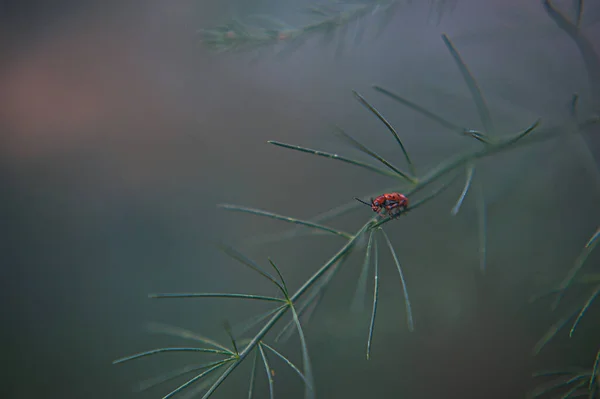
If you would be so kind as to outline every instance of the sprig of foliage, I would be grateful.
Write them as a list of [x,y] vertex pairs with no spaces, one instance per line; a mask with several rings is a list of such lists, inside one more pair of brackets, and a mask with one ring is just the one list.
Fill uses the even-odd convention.
[[[555,311],[568,290],[577,283],[580,292],[585,287],[595,284],[584,303],[575,306],[553,325],[546,332],[536,344],[533,350],[537,355],[567,324],[570,320],[574,320],[569,331],[569,338],[573,337],[574,333],[591,306],[600,294],[600,277],[597,273],[582,277],[578,276],[592,252],[600,241],[600,228],[598,228],[585,245],[569,271],[557,288],[547,294],[556,295],[551,308]],[[573,41],[578,48],[586,69],[591,90],[593,111],[600,113],[600,60],[588,38],[580,30],[584,1],[580,0],[576,3],[576,16],[575,21],[571,21],[561,12],[554,5],[550,0],[543,0],[542,3],[547,14]],[[555,372],[538,374],[544,376],[561,374],[570,377],[548,387],[535,389],[533,396],[535,397],[560,389],[566,390],[561,398],[571,398],[585,396],[591,399],[600,397],[599,383],[600,377],[598,370],[600,361],[600,352],[598,350],[592,369],[581,372]],[[579,97],[576,93],[571,100],[571,116],[576,122],[578,115],[578,103]]]
[[[496,132],[487,106],[475,79],[447,36],[443,34],[442,39],[453,57],[470,91],[484,128],[483,132],[460,127],[380,86],[375,86],[375,90],[429,117],[452,131],[477,140],[483,144],[480,148],[452,156],[427,172],[421,172],[405,147],[398,132],[377,109],[360,94],[353,92],[356,99],[383,123],[398,146],[408,171],[398,167],[341,129],[336,127],[337,134],[348,143],[372,159],[377,166],[354,159],[305,147],[273,141],[268,143],[284,148],[339,161],[390,177],[411,200],[411,206],[393,215],[376,215],[369,219],[354,233],[348,233],[326,226],[325,222],[356,208],[358,204],[345,204],[329,211],[312,220],[303,220],[266,211],[230,204],[220,206],[226,210],[261,216],[289,223],[301,228],[337,236],[344,240],[343,246],[323,264],[292,294],[276,264],[269,260],[275,276],[238,251],[228,246],[220,247],[225,253],[267,280],[278,290],[279,295],[272,296],[250,293],[198,293],[152,294],[150,298],[161,299],[186,298],[219,298],[263,301],[275,305],[250,323],[253,328],[259,326],[258,332],[244,339],[235,339],[232,328],[225,326],[231,341],[231,348],[185,330],[169,329],[164,330],[175,335],[196,340],[204,347],[159,348],[118,359],[114,363],[122,363],[141,358],[171,352],[197,352],[216,359],[197,365],[191,365],[155,380],[145,386],[161,384],[181,375],[196,372],[195,376],[163,397],[169,398],[200,382],[205,390],[203,398],[208,399],[250,354],[254,352],[248,396],[252,397],[257,376],[257,364],[261,359],[268,379],[270,398],[274,397],[275,387],[273,377],[272,360],[278,358],[297,373],[305,384],[305,396],[310,399],[316,395],[308,348],[301,321],[303,314],[312,306],[317,306],[329,284],[348,258],[356,252],[360,241],[368,238],[357,296],[364,296],[366,289],[360,287],[367,280],[371,263],[374,270],[374,288],[371,317],[367,337],[367,358],[370,358],[378,303],[379,275],[378,236],[382,237],[391,254],[399,274],[404,296],[405,314],[409,331],[414,329],[413,315],[408,293],[408,286],[398,253],[383,228],[386,224],[418,209],[453,184],[460,171],[466,171],[466,182],[453,209],[456,214],[473,183],[476,161],[509,150],[570,134],[576,134],[600,122],[596,115],[582,122],[549,128],[539,128],[539,120],[521,132],[501,136]],[[275,338],[275,342],[292,331],[297,331],[302,352],[302,372],[272,344],[267,343],[268,336],[287,314],[291,318]],[[244,25],[235,25],[234,30],[218,29],[216,48],[233,49],[229,32],[247,35],[247,42],[263,43],[268,40],[253,40],[264,36],[252,36]],[[478,201],[480,238],[481,268],[485,267],[486,237],[486,215],[481,186],[477,186],[480,197]],[[590,390],[597,389],[598,358],[591,372],[575,374],[571,377],[576,384],[587,379]],[[308,33],[329,25],[322,21],[311,29],[303,28],[297,32]],[[595,243],[598,237],[597,232],[590,242]],[[575,396],[582,385],[572,390]],[[287,237],[296,237],[298,229]],[[361,303],[363,298],[355,298],[355,303]],[[429,193],[419,195],[427,189]]]
[[214,28],[200,30],[203,44],[214,51],[221,52],[250,50],[279,45],[285,45],[285,51],[290,52],[303,44],[309,38],[320,34],[326,43],[330,42],[338,32],[339,47],[336,53],[341,53],[343,46],[343,41],[351,24],[355,25],[356,32],[354,36],[354,42],[359,43],[365,34],[367,18],[375,14],[383,14],[383,18],[379,25],[379,35],[388,24],[401,3],[401,0],[381,0],[345,2],[331,0],[321,3],[317,3],[306,10],[313,20],[305,25],[295,27],[278,18],[262,15],[251,15],[244,22],[236,20]]
[[595,398],[599,395],[600,376],[599,372],[600,360],[600,351],[598,351],[591,369],[583,370],[555,371],[540,372],[532,374],[534,378],[557,377],[549,384],[545,384],[537,388],[530,394],[530,398],[537,398],[550,393],[562,392],[561,399],[567,399],[579,397],[587,397],[591,399]]

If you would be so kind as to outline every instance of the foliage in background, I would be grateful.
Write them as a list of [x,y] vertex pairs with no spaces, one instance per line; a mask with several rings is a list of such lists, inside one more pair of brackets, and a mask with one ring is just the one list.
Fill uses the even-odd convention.
[[[156,325],[154,331],[194,341],[200,346],[156,349],[115,360],[119,363],[166,352],[195,352],[208,357],[204,363],[190,365],[142,383],[138,389],[144,390],[189,374],[195,375],[168,393],[164,398],[203,393],[203,398],[210,397],[241,363],[250,357],[252,364],[249,380],[248,397],[252,397],[260,368],[268,381],[269,396],[273,399],[275,391],[274,379],[276,363],[290,367],[304,383],[307,399],[316,395],[308,348],[302,327],[319,304],[329,284],[351,255],[356,255],[367,243],[353,307],[364,307],[369,277],[372,282],[371,318],[366,339],[366,359],[370,358],[372,339],[375,330],[379,289],[379,247],[389,249],[403,292],[407,327],[411,332],[415,326],[402,262],[383,227],[394,218],[386,214],[372,216],[355,232],[351,233],[332,228],[325,223],[363,205],[353,201],[320,214],[308,221],[238,205],[224,204],[220,206],[226,210],[271,218],[298,226],[267,242],[296,238],[309,232],[336,235],[343,243],[340,249],[294,292],[289,290],[277,265],[269,259],[267,269],[228,245],[220,248],[228,255],[268,280],[280,292],[276,297],[252,293],[201,293],[155,294],[151,298],[229,298],[270,303],[272,308],[234,330],[226,322],[225,329],[230,339],[229,346],[180,328]],[[474,189],[477,200],[480,266],[482,273],[486,268],[487,229],[486,204],[482,189],[483,180],[476,177],[477,160],[513,149],[567,135],[578,135],[596,126],[600,120],[597,113],[583,119],[578,115],[577,96],[573,100],[572,119],[558,126],[541,128],[539,119],[518,133],[504,133],[496,130],[486,102],[477,82],[448,36],[444,34],[442,39],[468,87],[484,130],[479,131],[456,124],[398,94],[380,86],[374,86],[374,90],[429,118],[445,128],[469,140],[474,139],[481,143],[480,148],[451,156],[426,172],[411,158],[398,133],[383,115],[361,94],[353,92],[354,96],[372,115],[380,120],[397,146],[404,166],[400,167],[381,156],[339,127],[334,131],[345,142],[371,158],[369,163],[341,155],[275,141],[269,142],[279,147],[339,161],[391,178],[393,186],[361,198],[365,200],[384,192],[397,191],[410,197],[410,207],[399,212],[399,216],[415,211],[449,187],[459,178],[464,178],[461,192],[450,213],[456,215],[469,192]],[[310,10],[317,18],[306,26],[294,27],[270,16],[253,16],[253,24],[235,21],[216,28],[202,31],[204,44],[217,51],[250,50],[285,44],[284,51],[293,50],[316,34],[329,41],[337,35],[341,44],[351,23],[356,26],[355,43],[363,36],[367,17],[380,13],[384,21],[378,24],[381,28],[391,21],[400,1],[373,0],[350,4],[335,2],[318,5]],[[590,297],[567,317],[555,324],[533,349],[537,354],[571,318],[576,317],[570,331],[571,336],[600,292],[600,281],[596,273],[583,279],[578,273],[600,240],[599,229],[590,239],[571,271],[550,295],[556,295],[554,308],[568,289],[594,285]],[[578,1],[575,21],[571,22],[548,1],[543,1],[543,6],[553,21],[573,39],[585,62],[592,93],[593,111],[600,111],[600,63],[588,40],[579,29],[584,1]],[[553,385],[540,388],[531,393],[536,397],[562,389],[564,399],[580,396],[598,397],[600,350],[589,369],[539,373],[535,376],[558,376],[562,379]],[[291,337],[297,331],[302,354],[302,367],[298,366],[281,352],[276,346]],[[441,15],[444,6],[454,7],[455,2],[433,1],[430,8]]]

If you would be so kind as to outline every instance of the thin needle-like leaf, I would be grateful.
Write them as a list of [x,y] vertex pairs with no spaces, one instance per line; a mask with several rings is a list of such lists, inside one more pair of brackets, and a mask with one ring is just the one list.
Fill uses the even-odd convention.
[[314,389],[313,388],[307,380],[301,371],[286,357],[274,348],[263,342],[262,345],[263,347],[267,348],[280,358],[291,368],[298,374],[306,385],[310,387],[310,389]]
[[536,378],[543,377],[561,376],[574,375],[580,375],[585,374],[586,370],[582,369],[576,369],[572,368],[574,369],[564,370],[539,371],[532,373],[532,377]]
[[570,104],[570,109],[571,117],[575,120],[576,120],[578,112],[577,111],[578,109],[579,95],[576,93],[572,96]]
[[401,148],[401,149],[408,164],[412,175],[416,177],[416,170],[414,165],[410,158],[406,149],[394,127],[386,120],[381,113],[357,92],[353,90],[353,94],[359,101],[359,102],[375,115],[388,129],[392,134]]
[[[337,262],[323,279],[315,285],[308,296],[304,300],[302,304],[296,309],[300,317],[304,317],[305,323],[308,322],[314,311],[323,298],[329,283],[340,268],[344,261],[348,258],[350,252],[339,259]],[[287,341],[295,330],[293,329],[294,325],[293,317],[277,335],[275,339],[276,342],[280,341],[283,342]]]
[[547,387],[537,389],[533,392],[532,397],[536,398],[556,389],[564,387],[569,385],[575,382],[577,382],[587,377],[587,375],[577,375],[565,381],[560,382]]
[[448,129],[457,133],[463,134],[465,129],[428,110],[425,108],[401,96],[377,85],[374,85],[373,88],[377,91],[406,106],[432,120],[444,127]]
[[575,25],[578,29],[580,28],[583,11],[583,0],[578,0],[576,6],[576,21]]
[[485,144],[493,144],[494,140],[490,137],[483,133],[476,130],[470,129],[466,129],[463,133],[463,134],[468,135]]
[[161,399],[166,399],[170,398],[179,393],[194,383],[207,375],[220,367],[231,360],[227,359],[212,367],[191,379],[166,395]]
[[576,384],[568,390],[565,394],[560,397],[560,399],[567,399],[572,398],[576,391],[581,388],[585,385],[585,381],[580,381],[580,382]]
[[515,136],[514,137],[507,140],[502,144],[512,144],[522,139],[529,134],[538,127],[541,123],[541,119],[538,119],[530,126],[523,131],[523,132],[519,133]]
[[232,332],[232,329],[230,324],[226,319],[223,323],[223,326],[225,330],[231,341],[234,352],[237,355],[239,355],[239,352],[237,344]]
[[277,302],[285,302],[285,300],[278,298],[258,295],[246,294],[224,293],[166,293],[164,294],[150,294],[148,298],[157,299],[184,298],[228,298],[247,299],[268,301]]
[[371,250],[373,242],[373,235],[374,231],[372,229],[369,234],[363,265],[355,293],[351,308],[354,312],[362,312],[364,308],[365,303],[366,291],[366,287],[368,274],[370,263]]
[[570,331],[569,336],[571,338],[576,328],[587,311],[591,305],[593,301],[597,298],[600,293],[600,285],[598,285],[588,299],[578,315]]
[[302,220],[280,215],[270,212],[252,208],[229,204],[220,204],[219,207],[227,210],[240,212],[263,216],[278,220],[300,225],[320,230],[340,236],[348,239],[352,237],[350,234],[325,226],[319,224],[314,222]]
[[481,121],[484,127],[486,134],[494,134],[495,131],[489,109],[477,82],[467,66],[458,52],[446,34],[442,34],[442,38],[446,46],[450,52],[456,63],[470,92],[477,109]]
[[269,393],[270,399],[274,399],[274,383],[273,378],[271,374],[271,369],[266,355],[264,351],[262,342],[258,343],[258,348],[260,352],[263,362],[267,376],[268,380],[269,389]]
[[592,373],[590,377],[589,386],[589,390],[592,391],[594,387],[594,384],[598,384],[597,383],[596,377],[600,376],[600,349],[597,353],[594,364],[592,369]]
[[305,398],[308,399],[314,398],[315,396],[313,388],[314,386],[314,380],[311,367],[311,363],[309,355],[306,341],[304,333],[300,322],[299,317],[294,306],[290,300],[290,309],[292,312],[293,319],[296,325],[300,339],[302,352],[303,362],[303,366],[304,376],[307,382],[305,392]]
[[477,195],[476,195],[478,215],[479,244],[479,248],[480,268],[481,272],[485,272],[486,268],[487,258],[487,210],[484,192],[483,189],[483,185],[479,180],[477,183]]
[[257,325],[288,305],[283,303],[281,306],[277,307],[257,316],[252,317],[251,319],[240,325],[234,328],[237,336],[241,336]]
[[378,250],[377,241],[375,240],[373,251],[374,251],[373,257],[374,269],[374,285],[373,302],[371,319],[369,328],[369,332],[367,344],[367,352],[366,357],[368,361],[370,359],[372,339],[373,338],[375,321],[377,309],[378,301],[379,282],[378,281]]
[[600,237],[600,227],[586,244],[583,250],[578,257],[574,265],[571,269],[566,277],[559,286],[560,291],[552,307],[554,309],[556,309],[559,303],[564,296],[566,291],[570,286],[573,282],[577,274],[583,267],[586,261],[591,253],[599,242],[598,238]]
[[576,308],[551,326],[535,345],[533,349],[533,356],[538,355],[541,351],[556,335],[566,324],[570,319],[574,317],[579,310],[580,309]]
[[277,281],[267,272],[263,270],[260,266],[250,259],[238,251],[231,247],[223,244],[217,246],[221,251],[242,264],[248,267],[270,281],[275,285],[285,294],[286,291],[284,287]]
[[[189,373],[197,371],[206,369],[223,363],[223,361],[217,361],[209,363],[200,365],[189,365],[162,375],[140,382],[136,390],[138,392],[142,392],[157,386],[174,379]],[[228,360],[234,360],[232,358]]]
[[269,258],[268,259],[268,260],[278,275],[283,286],[283,292],[287,299],[288,295],[288,290],[284,279],[279,269],[273,261]]
[[586,242],[585,248],[589,248],[594,246],[597,244],[598,240],[600,237],[600,227],[599,227],[592,237],[591,237],[587,243]]
[[407,289],[406,281],[399,261],[396,253],[390,240],[388,236],[382,228],[380,230],[386,242],[391,253],[400,275],[403,291],[405,303],[406,311],[407,322],[409,331],[414,331],[414,323],[413,319],[411,306]]
[[352,145],[360,151],[374,158],[386,166],[391,170],[395,172],[397,176],[401,177],[414,184],[416,182],[415,178],[410,176],[396,167],[379,155],[367,147],[351,136],[342,129],[336,126],[337,133],[344,138]]
[[258,350],[253,351],[255,354],[251,371],[250,380],[250,382],[248,394],[248,399],[252,399],[254,390],[256,375],[256,370],[258,359]]
[[294,150],[311,154],[345,162],[356,166],[364,168],[371,171],[385,176],[392,177],[398,177],[397,173],[393,173],[383,169],[381,169],[366,163],[341,156],[336,154],[330,153],[325,152],[295,145],[288,144],[275,141],[268,141],[268,143],[281,147]]
[[219,349],[227,352],[233,354],[229,349],[215,341],[211,339],[198,334],[189,330],[178,327],[172,326],[167,325],[159,323],[148,323],[147,329],[151,332],[161,334],[165,334],[182,338],[201,342],[212,346]]
[[227,351],[205,348],[183,347],[175,347],[173,348],[160,348],[152,350],[142,352],[118,359],[113,361],[112,364],[117,364],[122,363],[143,357],[154,355],[159,353],[172,352],[197,352],[217,354],[225,355],[229,355],[231,353]]
[[456,215],[459,211],[465,198],[468,191],[471,185],[472,179],[474,174],[475,168],[474,164],[469,164],[466,168],[466,178],[465,185],[457,202],[451,211],[451,215]]

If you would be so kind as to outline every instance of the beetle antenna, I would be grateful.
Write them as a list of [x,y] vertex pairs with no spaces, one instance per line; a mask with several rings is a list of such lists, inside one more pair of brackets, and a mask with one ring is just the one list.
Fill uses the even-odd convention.
[[364,201],[356,197],[354,197],[354,199],[370,207],[371,207],[371,204]]

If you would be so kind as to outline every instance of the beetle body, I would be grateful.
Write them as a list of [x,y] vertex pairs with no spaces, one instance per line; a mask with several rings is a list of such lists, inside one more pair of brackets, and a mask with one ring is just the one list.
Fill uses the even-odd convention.
[[370,204],[361,200],[357,198],[356,199],[365,204],[370,206],[373,211],[380,214],[385,210],[389,216],[393,218],[399,216],[402,210],[406,209],[409,203],[408,199],[405,195],[398,193],[387,193],[379,196],[371,200]]

